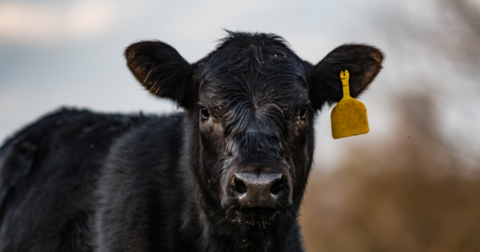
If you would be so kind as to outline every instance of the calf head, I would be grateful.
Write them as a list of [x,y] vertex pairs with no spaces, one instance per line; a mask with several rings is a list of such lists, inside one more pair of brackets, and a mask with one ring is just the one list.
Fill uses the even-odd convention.
[[287,45],[281,37],[270,34],[232,33],[227,36],[216,49],[198,62],[191,64],[184,60],[174,48],[160,41],[148,41],[136,43],[128,47],[125,52],[128,66],[136,78],[155,96],[171,99],[186,110],[190,121],[189,149],[188,157],[201,206],[211,222],[221,222],[233,224],[246,229],[253,226],[260,226],[272,228],[294,222],[300,204],[312,162],[314,146],[314,116],[324,105],[338,102],[343,96],[339,72],[346,69],[350,72],[350,90],[353,97],[358,96],[375,77],[381,68],[383,57],[379,50],[368,45],[348,44],[336,48],[317,64],[313,65],[300,59]]

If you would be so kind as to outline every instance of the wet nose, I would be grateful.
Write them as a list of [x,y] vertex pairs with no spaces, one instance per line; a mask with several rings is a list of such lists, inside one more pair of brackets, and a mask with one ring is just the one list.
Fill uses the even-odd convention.
[[235,173],[234,183],[235,189],[235,197],[242,208],[276,208],[280,201],[287,202],[291,201],[289,196],[290,192],[290,187],[286,178],[280,173],[265,173],[261,174],[249,173]]

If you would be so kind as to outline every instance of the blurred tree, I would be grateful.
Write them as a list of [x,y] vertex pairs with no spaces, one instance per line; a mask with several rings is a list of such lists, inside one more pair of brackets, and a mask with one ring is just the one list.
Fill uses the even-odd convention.
[[[436,115],[432,107],[432,101],[427,94],[418,94],[413,96],[395,98],[402,105],[398,115],[408,116],[408,120],[401,116],[396,131],[406,136],[394,142],[375,145],[353,147],[345,156],[347,157],[336,170],[329,174],[312,173],[302,211],[301,220],[305,238],[307,251],[411,251],[480,251],[480,179],[477,169],[466,173],[462,164],[449,146],[435,128]],[[412,120],[411,111],[416,111],[414,116],[416,120]]]
[[[323,251],[334,252],[347,251],[370,252],[390,251],[426,252],[480,251],[480,155],[473,139],[479,125],[458,123],[460,127],[456,130],[451,129],[446,133],[444,126],[448,109],[444,98],[455,99],[451,90],[458,89],[461,96],[455,102],[467,101],[467,105],[476,106],[480,92],[478,65],[480,61],[480,1],[469,0],[429,1],[428,8],[407,16],[401,11],[395,15],[382,15],[389,29],[386,36],[390,36],[398,52],[410,51],[409,59],[416,53],[424,53],[435,72],[419,71],[421,77],[403,78],[406,87],[423,87],[413,92],[399,92],[391,97],[391,112],[397,119],[387,141],[381,138],[361,146],[352,146],[336,169],[328,173],[312,172],[300,217],[307,251]],[[466,149],[474,149],[468,163],[460,152]],[[461,83],[451,83],[450,75],[460,76]],[[449,96],[437,96],[438,92],[446,92]],[[465,114],[463,120],[476,120]],[[445,62],[446,67],[438,64],[439,59]]]

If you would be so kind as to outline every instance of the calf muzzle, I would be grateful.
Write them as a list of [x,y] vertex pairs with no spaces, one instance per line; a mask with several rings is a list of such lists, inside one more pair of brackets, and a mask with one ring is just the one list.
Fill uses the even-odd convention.
[[241,208],[269,208],[273,209],[278,208],[282,208],[291,205],[292,201],[292,185],[290,177],[286,168],[282,167],[258,169],[249,167],[245,168],[235,168],[229,173],[228,182],[224,184],[223,192],[224,192],[222,202],[224,206],[234,202]]
[[288,193],[289,189],[288,183],[284,180],[282,180],[282,174],[280,173],[255,174],[249,173],[236,173],[234,182],[235,192],[235,196],[239,204],[244,208],[276,208],[279,202],[278,201],[281,196]]

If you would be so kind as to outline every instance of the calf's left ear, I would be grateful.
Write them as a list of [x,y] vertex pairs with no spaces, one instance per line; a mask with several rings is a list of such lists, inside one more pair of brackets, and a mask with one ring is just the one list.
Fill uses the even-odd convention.
[[190,64],[171,46],[160,41],[143,41],[130,45],[125,51],[125,55],[127,62],[127,66],[139,82],[151,93],[157,97],[168,98],[174,101],[179,105],[185,108],[189,108],[195,103],[194,94],[192,86],[192,69]]
[[309,79],[310,93],[310,99],[315,109],[320,109],[326,103],[330,105],[341,100],[343,95],[342,83],[340,77],[340,72],[344,70],[348,70],[350,74],[350,96],[356,97],[372,82],[382,68],[382,63],[384,56],[380,50],[372,46],[357,44],[347,44],[339,47],[330,52],[325,58],[315,65]]

